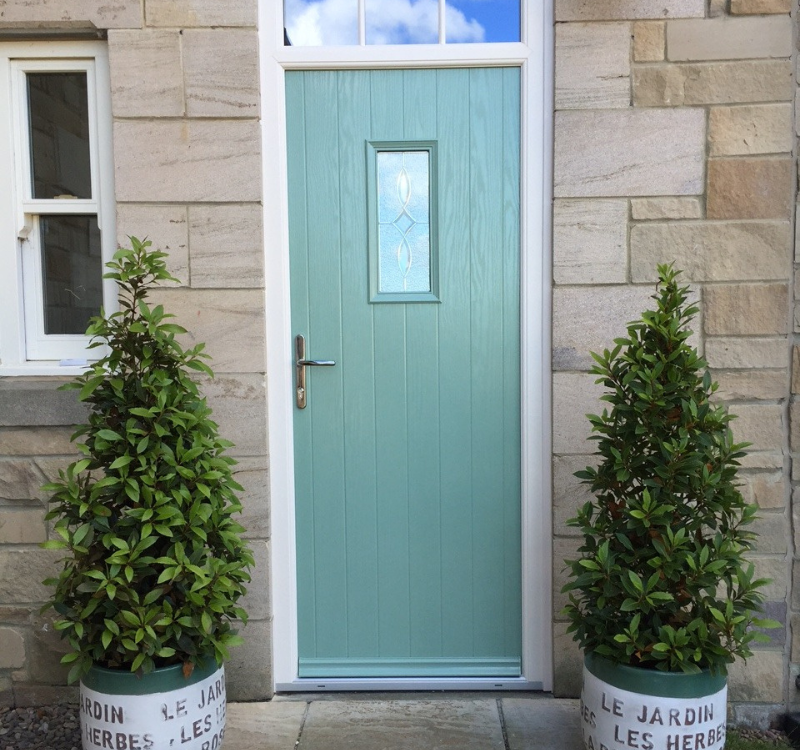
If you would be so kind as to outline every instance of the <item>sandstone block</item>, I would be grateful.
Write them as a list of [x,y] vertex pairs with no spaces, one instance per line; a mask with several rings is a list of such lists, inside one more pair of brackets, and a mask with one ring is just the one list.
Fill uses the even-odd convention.
[[163,304],[166,310],[176,316],[174,321],[188,329],[188,333],[180,337],[186,347],[206,342],[206,351],[212,356],[211,367],[217,372],[263,372],[265,368],[264,333],[264,303],[263,292],[259,290],[242,290],[233,295],[222,290],[159,289],[151,293],[153,304]]
[[261,289],[264,285],[264,262],[262,212],[260,204],[249,205],[201,206],[191,206],[189,210],[189,222],[191,241],[192,287],[239,288],[252,287]]
[[721,400],[779,400],[787,395],[788,378],[785,370],[753,369],[755,370],[713,371],[711,376],[720,385],[715,397]]
[[747,158],[725,159],[710,159],[708,165],[707,218],[715,219],[790,219],[792,210],[792,193],[793,163],[791,158]]
[[253,552],[255,564],[251,570],[252,582],[247,586],[248,592],[240,601],[241,605],[253,620],[264,620],[269,618],[271,613],[270,582],[270,575],[269,542],[262,540],[250,540],[250,546]]
[[80,424],[85,421],[88,411],[87,406],[78,400],[75,391],[58,391],[57,389],[65,380],[58,378],[49,379],[45,381],[14,378],[2,378],[0,382],[0,427],[35,426],[59,426]]
[[704,291],[704,320],[705,332],[710,335],[774,335],[787,333],[788,286],[784,284],[737,284],[721,286],[708,286]]
[[142,0],[83,0],[77,3],[73,0],[7,0],[0,7],[0,23],[6,28],[95,29],[137,28],[141,27],[142,11]]
[[782,469],[784,461],[782,452],[778,451],[757,451],[753,452],[752,449],[747,449],[751,451],[739,460],[742,469]]
[[705,357],[709,366],[718,369],[738,369],[756,367],[786,367],[788,356],[788,347],[785,339],[708,337],[705,342]]
[[626,279],[627,263],[627,228],[628,208],[626,200],[579,200],[559,199],[554,202],[554,224],[553,271],[556,284],[624,283]]
[[262,456],[267,453],[266,438],[266,396],[265,377],[260,374],[247,374],[235,375],[219,374],[212,380],[204,378],[201,386],[209,405],[214,411],[213,418],[219,425],[221,435],[235,443],[232,454],[238,456]]
[[587,413],[602,413],[602,403],[599,397],[605,392],[602,384],[594,384],[595,377],[589,374],[556,372],[553,376],[553,453],[557,455],[566,454],[592,454],[596,448],[595,444],[587,440],[591,426],[586,416]]
[[114,126],[115,166],[117,200],[136,202],[251,202],[260,201],[261,191],[260,162],[260,130],[256,121],[190,121],[117,121]]
[[188,235],[187,207],[178,205],[150,205],[117,203],[117,231],[118,243],[122,246],[129,246],[129,237],[134,236],[141,240],[150,239],[154,248],[168,254],[167,265],[170,274],[177,278],[181,285],[189,285]]
[[25,662],[25,650],[24,639],[20,633],[10,628],[0,627],[0,669],[17,669],[22,667]]
[[656,264],[673,262],[686,273],[686,278],[695,281],[717,281],[750,280],[757,274],[759,279],[782,279],[786,276],[792,238],[789,224],[784,222],[771,224],[751,222],[709,223],[682,222],[633,225],[630,235],[631,277],[634,282],[656,281],[657,275]]
[[580,455],[582,456],[553,456],[553,533],[558,536],[575,536],[579,534],[579,530],[566,525],[567,520],[576,516],[578,509],[593,498],[590,489],[573,475],[577,471],[585,470],[586,466],[596,464],[597,460],[592,456]]
[[251,538],[266,539],[270,537],[269,494],[269,477],[266,457],[243,457],[237,459],[237,464],[234,468],[235,479],[243,488],[243,492],[238,494],[243,506],[243,512],[237,519],[246,529],[245,537]]
[[765,556],[749,555],[748,559],[754,564],[755,577],[768,579],[769,581],[762,590],[767,600],[780,600],[785,599],[788,591],[788,567],[786,559],[782,556]]
[[601,352],[607,348],[613,348],[613,339],[625,333],[627,323],[638,318],[643,310],[652,307],[652,286],[628,286],[571,287],[556,287],[553,292],[553,369],[558,370],[588,370],[593,363],[589,351]]
[[562,593],[561,588],[571,579],[565,565],[566,559],[575,559],[578,555],[577,549],[582,542],[582,538],[568,537],[555,537],[553,541],[553,611],[556,618],[562,619],[561,611],[569,602],[568,593]]
[[701,18],[705,15],[705,0],[556,0],[555,7],[556,21],[622,20],[633,19],[688,18],[692,17]]
[[42,581],[57,574],[58,569],[57,562],[63,555],[63,551],[12,547],[0,548],[0,601],[10,604],[35,603],[44,603],[52,592],[50,588],[43,586]]
[[243,645],[231,650],[231,658],[226,664],[226,676],[228,684],[228,693],[227,697],[229,701],[260,701],[269,700],[272,696],[272,648],[271,644],[272,634],[271,622],[250,620],[247,625],[239,631],[245,641]]
[[[790,444],[792,452],[796,453],[800,453],[800,401],[795,400],[791,402],[789,410],[790,430]],[[796,461],[793,463],[800,463]]]
[[14,686],[14,702],[17,707],[26,707],[48,705],[61,705],[78,704],[79,700],[78,686],[61,686],[26,684],[17,682]]
[[555,86],[555,109],[626,108],[630,103],[630,51],[630,23],[574,23],[556,25]]
[[710,367],[717,369],[768,368],[785,368],[788,360],[788,346],[785,339],[708,337],[705,342],[705,357]]
[[788,549],[788,535],[790,531],[790,526],[784,514],[780,512],[760,512],[755,522],[749,528],[758,535],[755,545],[755,552],[762,554],[785,554]]
[[705,113],[700,109],[662,110],[577,111],[557,112],[555,128],[555,197],[565,197],[687,195],[702,193],[705,144]]
[[[793,346],[792,351],[792,362],[791,373],[792,371],[791,390],[792,394],[796,394],[800,393],[800,347],[796,346]],[[2,435],[0,433],[0,440],[2,439]]]
[[791,653],[790,658],[792,662],[800,662],[800,614],[792,614],[790,622],[791,632]]
[[184,114],[183,76],[181,64],[181,44],[179,31],[139,29],[110,31],[108,37],[112,111],[115,117],[178,117]]
[[66,679],[69,669],[68,665],[61,665],[60,661],[63,655],[69,650],[69,646],[55,629],[50,618],[36,615],[32,624],[29,646],[28,670],[32,681],[41,684],[58,685],[66,683]]
[[633,24],[633,57],[636,62],[655,62],[664,60],[665,50],[665,22],[651,22],[644,21]]
[[194,27],[230,27],[255,26],[257,22],[257,3],[253,0],[226,0],[222,3],[218,0],[146,0],[146,22],[148,26],[173,27],[183,28]]
[[573,639],[571,634],[566,634],[566,623],[556,623],[553,625],[554,635],[553,651],[554,657],[554,670],[553,695],[557,698],[570,698],[579,696],[582,688],[583,672],[583,655],[580,649]]
[[46,540],[46,534],[44,518],[45,510],[41,508],[35,509],[13,509],[2,508],[0,512],[0,543],[21,544],[36,544]]
[[69,438],[74,430],[70,428],[47,427],[49,428],[0,428],[0,455],[12,456],[17,455],[23,456],[42,455],[62,455],[75,453],[75,449]]
[[764,154],[773,153],[790,153],[792,148],[792,108],[790,103],[725,107],[715,107],[710,110],[709,123],[709,152],[711,156]]
[[633,72],[633,100],[635,106],[644,107],[678,106],[781,101],[790,101],[794,95],[791,63],[783,60],[752,60],[748,61],[662,65],[657,64],[636,66]]
[[255,29],[188,29],[183,32],[183,62],[185,79],[187,115],[191,117],[258,117],[259,106],[258,38]]
[[740,473],[740,478],[744,479],[746,483],[742,490],[749,501],[757,503],[761,509],[783,509],[786,504],[785,482],[783,472]]
[[670,21],[667,25],[667,59],[671,61],[695,61],[790,57],[792,53],[792,24],[789,15],[758,18],[737,18],[721,17],[717,19],[686,19]]
[[42,474],[38,471],[34,462],[28,459],[11,459],[0,461],[0,499],[11,500],[23,500],[38,499],[41,495],[40,488],[44,481]]
[[734,15],[754,15],[777,14],[789,14],[791,10],[791,4],[790,0],[731,0],[730,12]]
[[783,435],[783,406],[776,404],[737,404],[732,410],[737,417],[731,424],[735,440],[739,442],[748,442],[752,444],[750,450],[756,451],[782,449],[784,440]]
[[729,700],[737,701],[760,702],[764,703],[781,702],[783,698],[784,675],[782,651],[758,650],[745,662],[739,659],[728,667],[728,678]]
[[631,200],[632,218],[636,220],[697,219],[703,216],[703,207],[700,199],[695,197],[664,197],[662,198],[636,198]]
[[708,5],[708,17],[715,18],[725,15],[727,8],[728,0],[709,0]]

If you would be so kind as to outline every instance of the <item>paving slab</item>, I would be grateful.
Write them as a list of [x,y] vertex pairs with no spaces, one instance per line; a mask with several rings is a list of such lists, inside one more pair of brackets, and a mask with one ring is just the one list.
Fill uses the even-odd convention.
[[227,707],[225,740],[224,745],[225,750],[294,750],[308,705],[304,702],[286,702],[273,701],[254,703],[229,703]]
[[319,701],[310,703],[297,750],[428,750],[505,750],[503,735],[496,698],[480,700],[447,700]]
[[534,699],[526,698],[502,698],[502,704],[508,740],[509,750],[583,750],[580,723],[579,704],[577,700],[554,699],[542,697]]

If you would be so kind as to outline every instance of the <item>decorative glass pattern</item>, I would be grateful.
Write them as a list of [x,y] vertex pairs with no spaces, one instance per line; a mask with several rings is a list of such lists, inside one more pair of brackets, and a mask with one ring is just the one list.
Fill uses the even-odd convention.
[[378,235],[378,292],[383,293],[418,293],[431,291],[430,198],[430,155],[428,150],[416,151],[377,151]]

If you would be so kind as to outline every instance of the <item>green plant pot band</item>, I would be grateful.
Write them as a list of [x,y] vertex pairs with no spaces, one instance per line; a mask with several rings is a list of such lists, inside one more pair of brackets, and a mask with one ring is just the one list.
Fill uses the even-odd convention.
[[586,653],[584,662],[587,670],[599,679],[617,688],[631,692],[647,695],[672,698],[698,698],[715,694],[725,687],[727,679],[725,674],[712,674],[707,670],[694,674],[665,672],[618,664],[592,653]]
[[158,669],[140,677],[130,671],[109,669],[94,665],[80,681],[89,689],[109,695],[145,695],[179,690],[200,682],[214,674],[220,667],[212,657],[200,664],[196,664],[190,676],[186,679],[183,674],[183,664],[178,664]]

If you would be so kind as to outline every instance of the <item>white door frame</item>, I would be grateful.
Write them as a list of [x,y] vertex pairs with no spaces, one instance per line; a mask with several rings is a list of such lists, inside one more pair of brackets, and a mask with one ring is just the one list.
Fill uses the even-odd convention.
[[[552,178],[552,0],[522,0],[522,43],[327,47],[284,47],[282,1],[259,0],[259,16],[265,256],[268,428],[271,513],[271,563],[273,680],[276,691],[297,690],[537,689],[552,690],[552,541],[550,457],[550,270]],[[297,604],[294,493],[292,346],[290,305],[286,136],[284,72],[293,69],[328,69],[480,67],[501,66],[521,67],[521,270],[522,548],[522,677],[514,679],[298,679]]]

